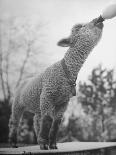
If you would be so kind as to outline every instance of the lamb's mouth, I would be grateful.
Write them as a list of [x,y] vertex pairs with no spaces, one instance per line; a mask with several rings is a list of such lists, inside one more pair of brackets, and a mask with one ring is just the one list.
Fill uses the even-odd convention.
[[96,26],[101,29],[102,29],[104,25],[103,24],[102,22],[98,22],[100,23],[96,23],[95,26]]
[[104,19],[101,15],[95,20],[94,25],[101,29],[103,28],[103,23]]

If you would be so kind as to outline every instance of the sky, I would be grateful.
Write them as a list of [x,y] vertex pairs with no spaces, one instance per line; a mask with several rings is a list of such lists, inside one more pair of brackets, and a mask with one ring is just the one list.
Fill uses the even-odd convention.
[[[84,23],[88,22],[97,17],[102,13],[102,9],[111,1],[109,0],[0,0],[0,16],[4,16],[4,17],[8,16],[23,17],[23,18],[27,17],[31,17],[34,19],[41,19],[47,25],[46,30],[46,37],[45,48],[46,52],[49,56],[49,60],[42,60],[44,61],[48,61],[50,65],[51,64],[61,59],[64,55],[67,50],[67,48],[57,46],[57,42],[61,39],[69,36],[72,26],[76,24],[77,23],[84,22]],[[92,69],[100,64],[109,69],[113,67],[116,72],[116,16],[115,18],[108,20],[104,22],[104,28],[102,38],[98,45],[94,48],[93,52],[91,53],[80,71],[78,78],[78,80],[86,80]]]

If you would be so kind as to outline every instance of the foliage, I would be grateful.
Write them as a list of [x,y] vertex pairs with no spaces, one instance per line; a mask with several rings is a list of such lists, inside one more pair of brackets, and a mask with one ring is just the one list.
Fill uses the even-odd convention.
[[20,121],[19,130],[18,137],[17,138],[19,143],[28,144],[33,144],[37,143],[34,130],[33,127],[33,114],[29,112],[25,112],[23,116],[23,118],[21,122]]
[[62,124],[60,129],[58,133],[58,141],[61,142],[66,142],[77,141],[77,129],[78,131],[76,123],[77,117],[76,119],[73,115],[69,118],[68,123],[68,125],[64,126],[66,125]]
[[[111,133],[115,130],[116,122],[113,118],[115,117],[116,113],[116,103],[115,105],[116,99],[116,82],[114,79],[113,70],[110,70],[102,69],[101,65],[94,69],[93,70],[91,75],[89,78],[89,82],[87,83],[83,82],[85,83],[80,82],[79,87],[79,94],[78,99],[79,101],[82,105],[84,109],[85,114],[91,117],[92,119],[92,124],[93,140],[102,141],[106,141],[111,139]],[[111,123],[113,127],[112,128],[111,130]]]
[[60,142],[64,142],[79,141],[93,141],[92,136],[93,138],[92,127],[92,122],[90,117],[88,116],[81,116],[83,115],[76,117],[78,116],[72,115],[69,117],[68,123],[65,126],[63,123],[59,132],[58,139],[59,137],[58,141]]

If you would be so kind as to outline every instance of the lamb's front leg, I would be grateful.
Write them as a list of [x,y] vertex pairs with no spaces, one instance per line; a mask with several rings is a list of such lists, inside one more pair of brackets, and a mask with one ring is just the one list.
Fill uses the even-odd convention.
[[61,123],[65,110],[66,112],[67,102],[63,102],[65,103],[61,103],[60,105],[55,106],[54,111],[54,117],[52,125],[50,130],[49,137],[49,148],[52,149],[57,149],[56,141],[57,137],[57,134]]
[[59,127],[61,122],[61,118],[55,118],[53,121],[52,126],[50,130],[49,137],[49,148],[52,149],[57,149],[56,140],[57,135]]
[[51,103],[45,90],[41,93],[40,102],[41,117],[40,124],[40,130],[37,140],[38,138],[38,142],[40,145],[40,149],[45,150],[49,149],[48,148],[49,142],[49,133],[52,123],[52,117],[51,119],[50,114],[52,111]]
[[43,150],[48,150],[49,138],[49,133],[52,123],[52,118],[48,115],[44,114],[46,115],[42,116],[40,126],[40,130],[39,134],[38,141],[40,145],[40,149]]

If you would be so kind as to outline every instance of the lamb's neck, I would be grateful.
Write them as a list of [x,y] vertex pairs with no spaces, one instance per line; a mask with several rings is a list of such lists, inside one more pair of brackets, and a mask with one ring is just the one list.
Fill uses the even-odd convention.
[[67,66],[68,71],[69,70],[72,81],[75,81],[77,77],[79,71],[85,61],[87,57],[90,52],[90,50],[86,51],[82,51],[81,49],[81,51],[77,50],[75,52],[75,49],[73,49],[69,48],[64,57],[65,62]]

